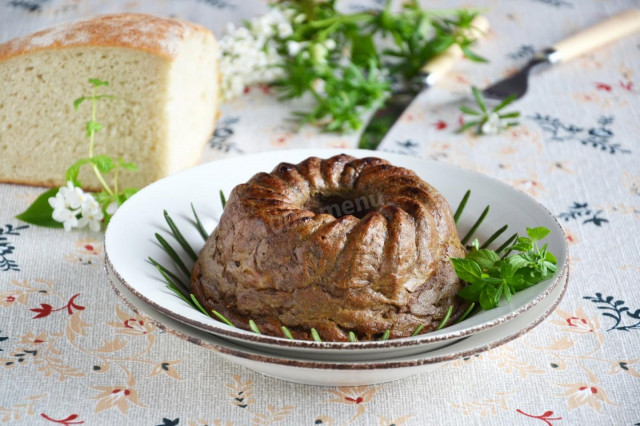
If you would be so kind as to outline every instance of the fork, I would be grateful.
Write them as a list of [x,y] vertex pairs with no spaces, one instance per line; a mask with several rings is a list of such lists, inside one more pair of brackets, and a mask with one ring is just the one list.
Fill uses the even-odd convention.
[[613,16],[556,44],[537,53],[523,68],[513,75],[494,84],[482,91],[485,98],[501,100],[513,95],[517,100],[526,94],[528,86],[528,77],[531,70],[541,64],[552,65],[570,60],[590,51],[640,30],[640,9],[631,9]]

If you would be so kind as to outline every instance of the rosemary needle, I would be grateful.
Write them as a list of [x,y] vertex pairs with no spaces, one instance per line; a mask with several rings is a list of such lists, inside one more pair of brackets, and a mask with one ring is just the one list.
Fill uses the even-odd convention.
[[284,336],[291,340],[294,340],[294,338],[291,333],[286,326],[282,326],[281,329],[283,332]]
[[318,342],[322,342],[322,341],[316,329],[314,328],[312,328],[311,331],[311,335],[314,341]]
[[255,322],[253,320],[249,320],[249,325],[252,331],[257,334],[262,334],[259,329]]
[[440,323],[436,328],[436,330],[440,330],[441,329],[446,325],[450,318],[452,314],[453,310],[453,306],[450,306],[447,311],[444,317]]
[[461,322],[465,319],[466,319],[469,314],[474,310],[475,306],[475,302],[472,302],[465,312],[463,314],[456,322],[456,324]]
[[217,311],[216,310],[212,310],[212,312],[219,320],[228,325],[232,327],[235,327],[229,320]]

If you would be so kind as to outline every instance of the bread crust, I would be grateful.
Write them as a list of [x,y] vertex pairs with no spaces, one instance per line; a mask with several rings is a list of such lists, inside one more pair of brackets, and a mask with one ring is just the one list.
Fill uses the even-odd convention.
[[13,39],[0,45],[0,61],[24,54],[43,50],[74,47],[119,47],[137,49],[159,55],[171,60],[179,55],[182,41],[197,33],[205,33],[213,37],[211,31],[204,27],[193,23],[176,19],[136,13],[101,15],[89,19],[62,24],[34,33]]

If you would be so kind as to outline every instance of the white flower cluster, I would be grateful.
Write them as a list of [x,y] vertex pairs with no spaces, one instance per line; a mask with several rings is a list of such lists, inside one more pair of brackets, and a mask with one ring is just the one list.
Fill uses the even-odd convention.
[[481,127],[481,133],[489,135],[496,135],[508,127],[506,125],[496,112],[490,112],[487,120]]
[[103,213],[101,207],[92,195],[84,192],[81,188],[75,187],[72,182],[67,182],[67,187],[61,187],[55,196],[48,199],[49,204],[54,210],[52,216],[55,221],[63,223],[64,229],[69,232],[72,228],[82,228],[88,225],[92,231],[96,232],[100,230]]
[[[266,14],[260,17],[252,19],[247,27],[236,27],[232,23],[228,24],[228,33],[220,40],[219,61],[222,78],[221,85],[222,100],[229,100],[242,94],[246,87],[253,84],[272,81],[283,75],[279,65],[283,64],[283,59],[277,50],[277,40],[284,40],[293,34],[291,23],[293,11],[273,8]],[[297,16],[294,20],[299,20],[301,16]]]

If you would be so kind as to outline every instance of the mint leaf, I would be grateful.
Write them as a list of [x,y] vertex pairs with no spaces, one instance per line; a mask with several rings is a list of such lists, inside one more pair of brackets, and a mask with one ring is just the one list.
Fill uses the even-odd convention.
[[53,209],[49,203],[48,198],[55,197],[59,189],[60,188],[52,188],[43,193],[22,213],[16,216],[16,218],[25,222],[35,225],[54,228],[62,228],[63,224],[54,220],[52,217]]
[[473,302],[477,302],[479,299],[480,293],[484,285],[481,281],[471,285],[469,285],[463,288],[459,291],[457,295],[462,298],[468,301]]
[[527,235],[532,239],[532,240],[537,241],[544,239],[550,232],[550,230],[546,228],[542,227],[537,227],[535,228],[526,228]]
[[492,250],[481,249],[479,250],[473,250],[468,253],[465,259],[469,259],[474,261],[483,269],[488,269],[493,267],[496,262],[500,261],[500,257]]
[[75,187],[81,187],[81,183],[78,179],[79,172],[82,166],[91,162],[89,158],[84,158],[79,160],[67,169],[66,174],[66,182],[71,181]]
[[83,102],[88,98],[83,96],[84,97],[80,97],[74,100],[73,105],[74,109],[77,110],[82,102]]
[[95,156],[90,159],[91,163],[95,165],[101,173],[107,173],[111,171],[116,166],[112,158],[108,156],[103,154],[104,155],[99,155]]
[[479,301],[480,305],[483,310],[489,310],[494,308],[497,306],[497,302],[495,301],[496,289],[491,286],[484,286],[480,292]]
[[120,193],[123,199],[122,203],[123,202],[127,200],[136,193],[138,192],[138,189],[136,188],[126,188]]
[[91,120],[86,123],[86,136],[88,137],[97,132],[104,127],[99,123],[97,121]]
[[478,264],[472,260],[460,258],[451,258],[455,271],[459,278],[465,281],[473,284],[481,281],[482,270]]
[[121,158],[119,158],[118,161],[119,166],[124,169],[131,171],[135,171],[134,172],[138,170],[138,168],[134,163],[126,162]]
[[109,86],[109,82],[100,80],[100,79],[99,79],[92,78],[88,79],[89,83],[93,85],[94,87],[105,86]]
[[503,260],[500,264],[500,275],[504,278],[508,280],[520,269],[530,264],[523,258],[519,255],[515,255],[510,257]]

